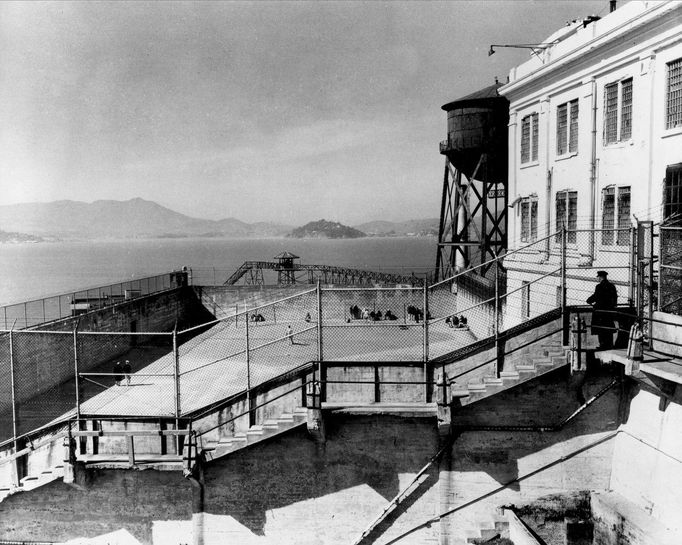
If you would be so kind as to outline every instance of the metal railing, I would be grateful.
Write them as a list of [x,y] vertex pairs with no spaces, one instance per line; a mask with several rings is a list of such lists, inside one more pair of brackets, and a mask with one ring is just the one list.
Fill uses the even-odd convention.
[[[432,368],[448,355],[481,342],[500,344],[513,329],[553,310],[583,303],[593,289],[595,268],[612,270],[621,303],[629,302],[632,258],[628,251],[606,252],[585,263],[578,232],[570,245],[567,231],[562,231],[558,246],[556,233],[432,285],[390,288],[316,287],[270,302],[258,302],[226,312],[224,317],[187,329],[170,332],[116,332],[23,330],[9,327],[0,337],[0,395],[0,446],[16,441],[49,422],[71,416],[92,418],[137,416],[177,419],[203,411],[245,391],[248,398],[254,389],[306,362],[317,362],[325,390],[348,378],[336,378],[328,374],[338,361],[364,365],[376,375],[373,364],[392,362],[415,371],[405,382],[424,385],[422,400],[428,400],[434,381]],[[374,376],[349,379],[376,391],[377,380]],[[131,361],[130,383],[115,362]],[[491,372],[499,372],[499,362],[490,362]],[[587,245],[595,233],[583,238]]]
[[4,306],[0,307],[0,328],[6,330],[11,329],[23,329],[71,317],[117,304],[126,301],[165,291],[177,286],[175,276],[178,272],[170,272],[162,274],[95,287]]

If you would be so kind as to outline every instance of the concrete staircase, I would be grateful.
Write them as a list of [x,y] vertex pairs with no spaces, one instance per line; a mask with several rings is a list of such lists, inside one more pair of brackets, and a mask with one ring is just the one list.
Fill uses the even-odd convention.
[[568,365],[569,348],[550,346],[537,355],[528,357],[530,358],[514,365],[513,369],[500,371],[499,378],[491,376],[485,377],[481,380],[471,381],[462,386],[454,381],[451,385],[450,395],[451,399],[459,401],[460,406],[465,406],[540,376],[559,368]]
[[258,443],[272,437],[283,433],[293,428],[306,424],[308,408],[303,407],[294,409],[292,413],[283,413],[275,419],[266,420],[263,424],[250,426],[245,432],[238,432],[234,436],[221,438],[219,441],[212,441],[204,443],[202,448],[207,460],[214,460],[222,457],[251,445]]
[[38,488],[55,480],[63,478],[64,474],[64,464],[59,464],[55,466],[44,470],[37,474],[32,474],[21,479],[19,486],[3,485],[0,489],[0,503],[9,496],[19,492],[26,492]]

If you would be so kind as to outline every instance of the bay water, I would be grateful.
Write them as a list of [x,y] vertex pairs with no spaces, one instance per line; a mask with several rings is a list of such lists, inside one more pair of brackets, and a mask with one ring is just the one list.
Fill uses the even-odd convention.
[[274,261],[273,257],[286,250],[300,257],[299,263],[306,264],[327,265],[406,274],[431,272],[435,266],[437,243],[435,237],[369,237],[358,239],[292,239],[284,238],[250,239],[187,238],[171,239],[147,239],[0,244],[0,306],[164,273],[185,266],[201,273],[201,278],[220,284],[245,261]]

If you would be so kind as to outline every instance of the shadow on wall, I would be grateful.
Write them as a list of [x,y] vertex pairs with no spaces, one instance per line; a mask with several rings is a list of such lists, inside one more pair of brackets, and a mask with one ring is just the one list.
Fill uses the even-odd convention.
[[[562,428],[554,430],[542,429],[556,426],[613,381],[613,370],[593,364],[585,374],[578,373],[571,375],[568,367],[561,368],[472,404],[454,409],[453,420],[463,434],[453,445],[453,472],[486,472],[499,486],[509,483],[506,489],[517,491],[521,489],[519,462],[524,459],[527,473],[528,458],[537,454],[537,468],[546,463],[550,464],[543,472],[551,473],[552,461],[571,454],[573,439],[618,429],[619,416],[619,387],[613,387]],[[577,449],[584,445],[584,441],[580,439],[575,443]],[[604,477],[608,485],[608,473]]]
[[[400,474],[414,476],[438,450],[438,435],[434,419],[381,416],[350,416],[332,415],[327,422],[327,442],[323,445],[315,444],[303,427],[251,447],[207,466],[205,474],[205,513],[231,516],[256,535],[265,535],[265,527],[274,510],[299,504],[280,516],[294,517],[302,524],[324,524],[314,513],[337,514],[346,525],[346,534],[362,528],[349,528],[355,523],[365,526],[401,489]],[[407,508],[436,484],[437,478],[430,474],[402,508]],[[379,527],[375,533],[382,533],[386,527]]]

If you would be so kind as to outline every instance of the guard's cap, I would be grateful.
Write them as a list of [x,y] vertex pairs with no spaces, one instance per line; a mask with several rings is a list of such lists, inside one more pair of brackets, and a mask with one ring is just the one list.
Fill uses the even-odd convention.
[[608,273],[607,272],[603,270],[599,270],[598,272],[597,270],[597,277],[607,277],[608,275]]

